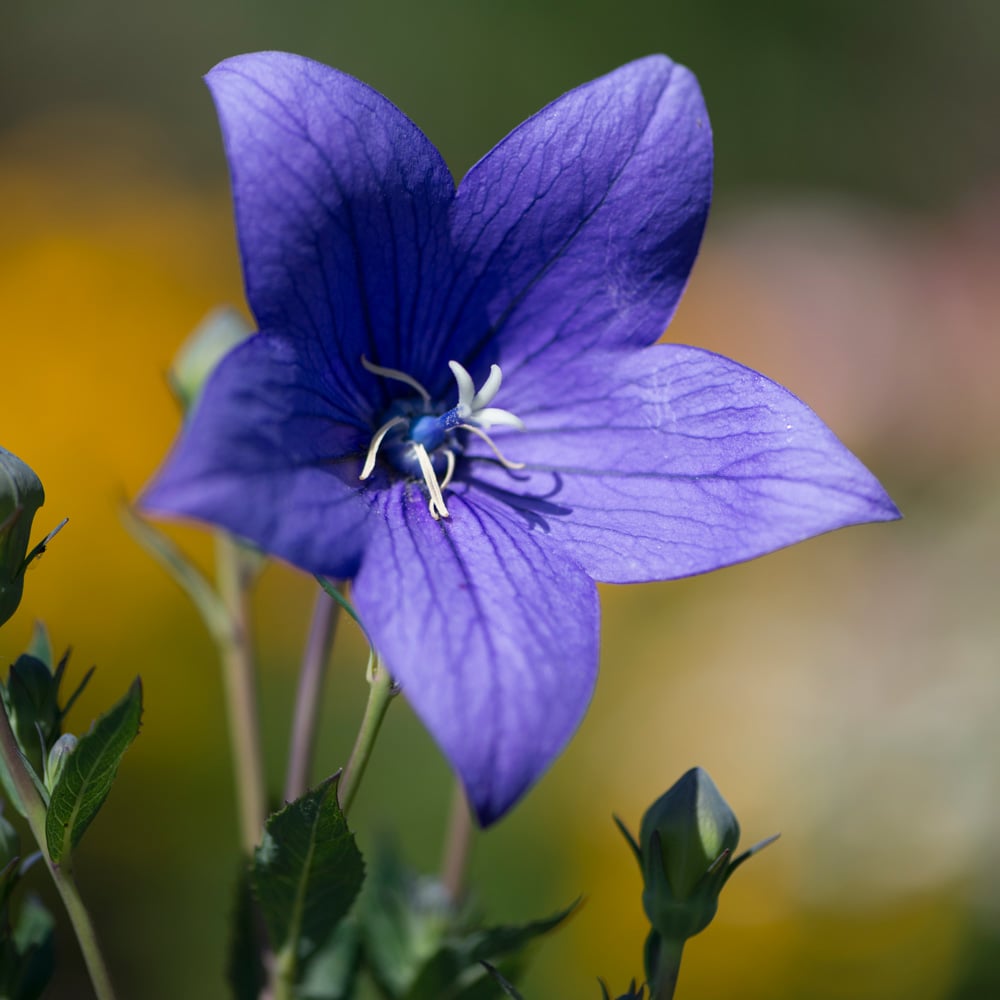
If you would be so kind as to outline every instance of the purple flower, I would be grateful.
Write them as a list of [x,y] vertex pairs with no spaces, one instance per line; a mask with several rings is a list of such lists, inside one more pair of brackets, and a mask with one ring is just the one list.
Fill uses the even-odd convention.
[[438,152],[412,122],[377,92],[340,72],[291,54],[263,53],[228,59],[207,76],[217,104],[231,173],[247,296],[260,329],[219,366],[172,454],[142,499],[147,510],[211,521],[310,572],[353,580],[353,602],[392,673],[462,779],[482,824],[507,811],[562,749],[585,713],[597,671],[599,610],[595,581],[634,582],[684,577],[744,560],[837,527],[899,516],[879,484],[810,410],[781,387],[730,360],[692,347],[655,344],[676,307],[698,249],[711,197],[712,132],[692,73],[659,55],[632,63],[563,96],[516,129],[471,170],[457,189]]

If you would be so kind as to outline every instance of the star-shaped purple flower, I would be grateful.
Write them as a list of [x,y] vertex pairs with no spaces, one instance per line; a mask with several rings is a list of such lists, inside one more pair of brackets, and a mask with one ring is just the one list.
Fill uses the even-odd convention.
[[722,357],[691,347],[656,344],[681,296],[698,248],[710,201],[712,150],[709,121],[693,74],[660,55],[637,61],[568,93],[516,128],[456,185],[438,152],[412,122],[378,93],[349,76],[298,56],[264,52],[230,59],[212,70],[207,81],[217,104],[231,173],[247,295],[260,331],[224,358],[167,462],[142,499],[147,510],[211,521],[312,573],[353,580],[353,599],[372,640],[462,780],[483,825],[507,811],[562,749],[585,713],[597,671],[599,610],[595,581],[632,582],[680,578],[744,560],[837,527],[899,516],[879,484],[805,405],[766,378]]

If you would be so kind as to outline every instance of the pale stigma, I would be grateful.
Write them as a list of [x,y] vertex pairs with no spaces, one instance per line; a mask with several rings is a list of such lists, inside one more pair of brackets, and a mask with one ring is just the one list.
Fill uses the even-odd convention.
[[[449,367],[455,379],[458,393],[458,405],[442,413],[435,413],[430,394],[415,378],[399,370],[374,364],[361,357],[362,366],[372,374],[405,383],[419,395],[421,401],[402,401],[395,404],[371,440],[359,478],[363,481],[372,475],[380,450],[388,450],[389,460],[401,472],[422,477],[429,497],[428,510],[436,520],[449,517],[444,495],[455,473],[458,455],[463,451],[463,442],[455,435],[458,430],[468,431],[484,441],[505,469],[520,469],[525,465],[507,459],[486,432],[490,427],[497,426],[524,429],[523,421],[509,411],[489,405],[499,392],[502,382],[502,371],[495,363],[478,392],[471,376],[459,362],[449,361]],[[438,479],[441,460],[444,464],[443,475]]]

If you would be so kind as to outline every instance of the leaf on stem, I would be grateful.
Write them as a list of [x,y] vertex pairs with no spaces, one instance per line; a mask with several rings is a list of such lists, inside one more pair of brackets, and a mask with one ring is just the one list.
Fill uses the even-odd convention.
[[66,759],[61,775],[52,793],[46,817],[46,839],[49,855],[54,863],[66,864],[87,828],[107,798],[123,755],[138,733],[142,711],[142,691],[140,679],[136,678],[128,692],[110,711],[98,718],[88,733],[81,737],[77,746]]
[[307,958],[323,945],[346,915],[360,890],[364,875],[364,863],[337,801],[337,775],[269,818],[251,867],[251,883],[261,907],[274,952],[293,955],[296,962]]

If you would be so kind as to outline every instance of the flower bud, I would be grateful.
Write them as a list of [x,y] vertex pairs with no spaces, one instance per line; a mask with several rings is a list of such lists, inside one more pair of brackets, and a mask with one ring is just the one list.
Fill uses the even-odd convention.
[[44,492],[41,482],[31,468],[11,453],[0,447],[0,626],[14,614],[20,604],[23,588],[23,573],[26,565],[29,540],[34,515],[44,502]]
[[740,832],[738,821],[707,773],[698,767],[688,772],[648,809],[641,823],[639,842],[644,879],[643,905],[652,926],[666,940],[683,941],[704,929],[716,914],[719,893],[727,877],[731,856],[738,843]]
[[66,733],[59,737],[50,749],[46,762],[44,783],[50,794],[54,790],[64,769],[67,759],[76,748],[78,741],[77,737],[70,733]]
[[196,403],[207,380],[222,359],[229,351],[253,332],[240,313],[229,307],[221,307],[210,312],[188,337],[176,355],[168,375],[170,387],[185,412],[189,412]]

